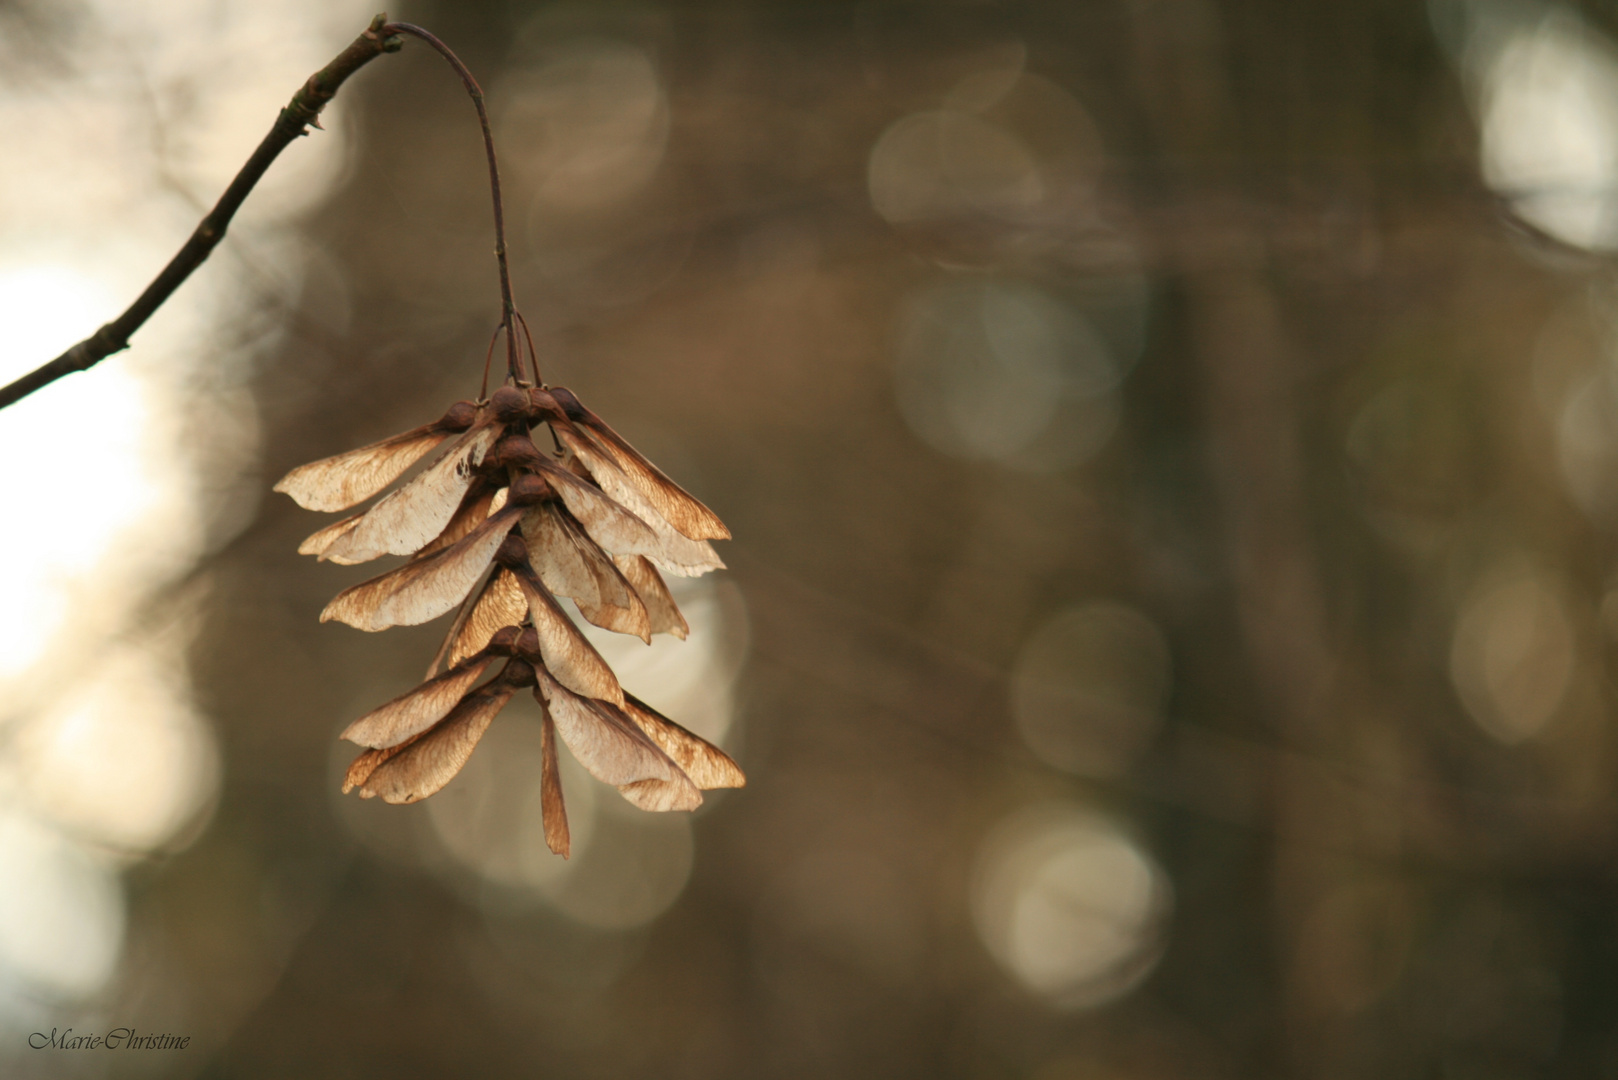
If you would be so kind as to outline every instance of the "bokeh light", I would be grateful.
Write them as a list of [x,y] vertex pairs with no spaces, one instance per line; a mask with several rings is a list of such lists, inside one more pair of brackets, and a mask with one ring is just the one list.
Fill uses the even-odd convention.
[[1130,991],[1150,972],[1164,945],[1164,923],[1171,904],[1168,881],[1151,857],[1105,818],[1073,805],[1049,805],[1026,808],[997,825],[982,844],[973,883],[973,913],[979,934],[995,959],[1030,990],[1063,1008],[1093,1007]]
[[[33,996],[84,1000],[108,989],[120,967],[127,920],[119,874],[144,855],[193,842],[217,795],[221,763],[213,730],[192,699],[187,660],[202,590],[177,584],[203,553],[245,525],[256,499],[243,499],[244,478],[256,465],[258,427],[254,404],[243,389],[251,348],[266,341],[243,315],[265,305],[259,289],[296,294],[300,249],[265,233],[322,200],[346,164],[347,134],[329,133],[285,154],[233,224],[230,243],[136,335],[130,351],[38,392],[0,416],[0,452],[12,463],[0,485],[14,525],[0,532],[0,690],[4,690],[0,863],[0,975],[16,993],[0,1002],[0,1014],[15,1014]],[[118,314],[162,266],[257,144],[296,84],[283,65],[312,72],[353,32],[346,5],[325,6],[311,24],[312,7],[169,3],[140,7],[92,5],[74,45],[75,64],[0,83],[0,118],[13,133],[0,222],[0,379],[8,381],[49,359]],[[200,18],[209,26],[210,47],[198,51],[191,36]],[[215,277],[220,263],[238,272]]]
[[126,920],[117,869],[79,844],[25,816],[0,809],[0,862],[7,870],[0,882],[0,975],[10,981],[19,979],[51,997],[71,999],[99,992],[114,972],[122,947]]
[[1082,313],[1028,284],[962,281],[931,285],[908,298],[900,317],[895,382],[900,408],[915,433],[935,449],[954,457],[989,460],[1036,470],[1063,468],[1089,458],[1105,443],[1117,425],[1120,407],[1115,390],[1125,371],[1100,333]]
[[1482,101],[1483,138],[1482,165],[1485,182],[1511,200],[1517,214],[1559,239],[1586,248],[1609,248],[1618,243],[1618,54],[1604,36],[1578,19],[1569,9],[1552,9],[1535,24],[1526,24],[1509,35],[1487,63]]
[[1552,720],[1567,693],[1577,662],[1578,642],[1557,582],[1545,573],[1523,566],[1504,569],[1480,586],[1464,604],[1455,626],[1450,668],[1455,687],[1470,716],[1486,732],[1507,745],[1533,738]]
[[214,734],[190,701],[183,673],[162,668],[163,661],[128,648],[104,656],[84,684],[70,689],[51,709],[33,718],[17,732],[14,760],[20,786],[28,793],[28,804],[55,826],[80,839],[133,854],[158,848],[186,826],[214,795],[219,772]]

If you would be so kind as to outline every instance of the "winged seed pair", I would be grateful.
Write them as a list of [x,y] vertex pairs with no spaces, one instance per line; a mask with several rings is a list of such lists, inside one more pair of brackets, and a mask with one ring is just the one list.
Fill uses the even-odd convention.
[[[546,839],[552,851],[568,855],[569,835],[555,747],[558,735],[588,771],[646,811],[689,810],[701,804],[704,789],[743,786],[746,778],[728,755],[623,691],[611,669],[557,602],[570,597],[589,623],[649,641],[654,632],[684,638],[689,629],[658,571],[694,577],[724,566],[708,540],[730,538],[727,528],[709,509],[674,483],[563,387],[529,386],[514,379],[482,402],[458,401],[437,421],[379,442],[293,469],[275,486],[308,510],[345,511],[381,492],[432,451],[449,441],[449,448],[419,474],[369,507],[311,534],[298,551],[342,564],[361,563],[387,554],[411,556],[403,565],[341,592],[320,615],[368,631],[424,623],[460,607],[423,684],[354,721],[341,735],[365,748],[347,770],[343,790],[393,803],[411,803],[436,793],[462,768],[495,715],[520,689],[531,688],[542,709],[542,804]],[[540,424],[548,428],[555,451],[542,452],[530,434]],[[496,675],[477,684],[500,661]]]

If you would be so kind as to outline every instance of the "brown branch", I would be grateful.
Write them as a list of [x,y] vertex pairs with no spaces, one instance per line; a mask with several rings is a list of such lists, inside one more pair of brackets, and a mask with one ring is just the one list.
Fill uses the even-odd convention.
[[0,409],[64,376],[90,368],[104,358],[128,347],[129,339],[209,255],[225,234],[228,223],[276,157],[296,138],[307,133],[307,124],[318,126],[318,114],[332,100],[341,84],[362,66],[383,53],[397,51],[403,42],[388,32],[385,15],[378,15],[360,36],[300,88],[212,210],[162,271],[123,314],[46,364],[0,389]]

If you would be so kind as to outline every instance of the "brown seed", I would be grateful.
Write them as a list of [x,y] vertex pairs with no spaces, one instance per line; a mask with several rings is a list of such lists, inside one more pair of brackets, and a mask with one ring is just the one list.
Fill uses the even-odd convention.
[[494,555],[494,561],[504,567],[513,569],[527,565],[527,550],[526,545],[520,537],[508,535],[496,551]]
[[495,417],[503,423],[510,423],[526,418],[529,410],[529,396],[523,391],[511,386],[503,386],[490,397],[489,405]]
[[540,453],[527,435],[513,434],[505,437],[496,445],[490,456],[495,463],[500,466],[534,467],[541,459]]
[[470,427],[477,417],[477,408],[472,402],[463,400],[455,403],[448,409],[438,423],[438,427],[444,430],[455,432],[463,431]]
[[515,687],[526,687],[536,685],[535,669],[531,664],[521,659],[512,659],[501,672],[500,679],[505,684]]
[[532,505],[553,496],[554,491],[550,484],[542,477],[534,474],[525,474],[516,478],[510,485],[507,498],[507,505],[517,506]]
[[521,634],[520,628],[516,626],[507,626],[495,632],[486,648],[491,652],[501,655],[511,655],[515,652],[517,643]]

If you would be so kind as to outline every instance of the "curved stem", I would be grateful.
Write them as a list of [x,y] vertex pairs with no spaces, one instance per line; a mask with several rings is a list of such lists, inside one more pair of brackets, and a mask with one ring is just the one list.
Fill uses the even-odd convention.
[[518,382],[522,376],[520,356],[515,335],[516,317],[509,276],[504,228],[503,209],[497,161],[490,124],[484,102],[483,92],[467,67],[449,47],[429,31],[409,23],[389,22],[382,29],[385,34],[406,34],[418,38],[433,48],[451,65],[460,77],[475,105],[481,128],[487,156],[492,196],[497,259],[502,299],[502,326],[506,330],[509,378]]

